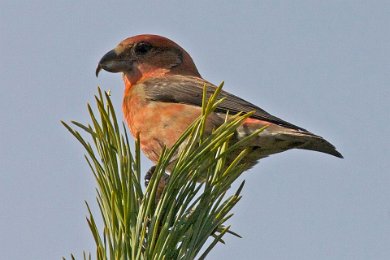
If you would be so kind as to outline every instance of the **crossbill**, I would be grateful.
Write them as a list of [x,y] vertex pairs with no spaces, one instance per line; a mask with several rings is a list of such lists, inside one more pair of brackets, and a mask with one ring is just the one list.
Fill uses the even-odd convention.
[[[203,88],[205,84],[210,92],[214,92],[216,86],[202,78],[190,55],[181,47],[170,39],[156,35],[138,35],[124,40],[102,57],[98,64],[96,71],[96,77],[102,69],[112,73],[121,72],[125,86],[123,102],[123,113],[131,133],[135,137],[139,136],[141,149],[150,160],[156,163],[160,156],[164,147],[171,148],[192,122],[200,116],[201,111]],[[317,151],[343,158],[333,145],[321,137],[306,130],[272,115],[255,105],[223,90],[219,95],[225,99],[208,118],[206,128],[209,133],[225,121],[226,113],[230,115],[254,111],[250,118],[246,119],[236,131],[235,139],[238,140],[250,134],[257,129],[267,126],[249,145],[252,151],[244,160],[245,165],[249,168],[256,164],[259,159],[294,148]]]

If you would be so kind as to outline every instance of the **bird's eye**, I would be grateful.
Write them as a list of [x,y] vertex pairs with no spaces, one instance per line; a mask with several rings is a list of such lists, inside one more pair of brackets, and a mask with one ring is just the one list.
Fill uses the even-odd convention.
[[136,45],[135,44],[134,50],[135,54],[139,55],[143,55],[147,53],[152,47],[149,43],[143,42],[141,42]]

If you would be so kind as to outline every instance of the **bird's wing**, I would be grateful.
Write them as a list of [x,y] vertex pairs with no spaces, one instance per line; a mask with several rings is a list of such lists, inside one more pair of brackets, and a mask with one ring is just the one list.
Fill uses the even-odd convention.
[[[216,86],[198,77],[180,76],[170,76],[168,77],[156,78],[148,79],[143,82],[143,86],[145,93],[147,99],[156,101],[187,104],[191,105],[200,106],[202,105],[203,86],[207,85],[207,99],[213,94],[216,89]],[[225,91],[222,90],[218,98],[225,98],[223,102],[219,104],[216,110],[218,112],[228,112],[231,114],[236,114],[240,112],[248,113],[254,111],[255,113],[250,117],[252,118],[270,122],[285,127],[301,131],[308,132],[308,131],[274,116],[268,113],[262,109],[240,98]]]

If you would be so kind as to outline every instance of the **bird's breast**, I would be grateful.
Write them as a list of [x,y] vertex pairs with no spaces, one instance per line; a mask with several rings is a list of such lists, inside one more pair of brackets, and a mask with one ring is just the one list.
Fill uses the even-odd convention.
[[145,93],[141,84],[135,85],[125,91],[123,103],[123,110],[125,118],[131,133],[136,139],[139,135],[141,148],[148,158],[157,162],[164,146],[171,148],[188,127],[201,113],[201,108],[199,107],[176,103],[171,103],[155,101],[147,99]]

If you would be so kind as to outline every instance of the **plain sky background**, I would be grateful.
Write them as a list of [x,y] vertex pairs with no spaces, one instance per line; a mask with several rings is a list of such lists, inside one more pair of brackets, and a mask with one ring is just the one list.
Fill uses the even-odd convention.
[[[94,74],[99,58],[123,39],[136,34],[149,33],[164,35],[176,41],[191,54],[203,77],[217,84],[224,80],[226,90],[253,102],[271,113],[325,137],[345,156],[343,160],[320,153],[294,150],[267,158],[242,177],[247,180],[242,200],[234,210],[235,215],[228,223],[244,238],[226,237],[227,245],[218,245],[208,259],[390,259],[390,1],[231,1],[157,1],[153,3],[144,1],[30,1],[0,0],[0,84],[1,90],[0,113],[0,259],[59,259],[72,253],[80,258],[83,250],[94,251],[94,243],[85,219],[87,211],[83,200],[90,202],[96,210],[94,180],[83,157],[84,152],[81,146],[60,124],[60,120],[89,122],[85,103],[92,102],[98,84],[112,91],[112,97],[119,113],[123,88],[120,75],[102,72],[98,80]],[[143,170],[147,170],[152,165],[144,158]]]

